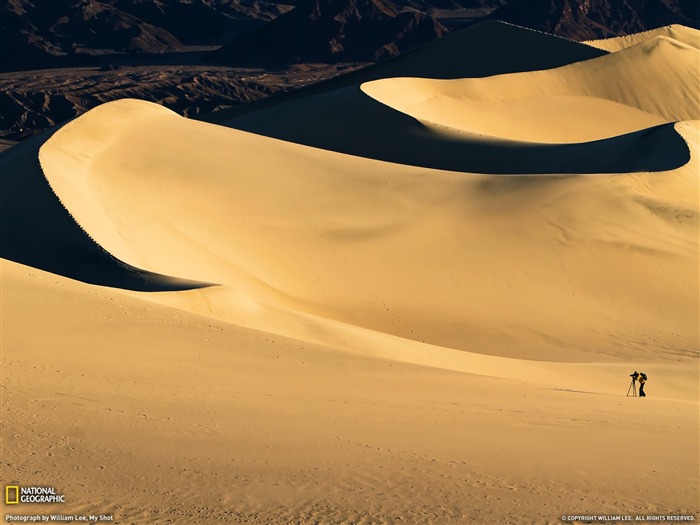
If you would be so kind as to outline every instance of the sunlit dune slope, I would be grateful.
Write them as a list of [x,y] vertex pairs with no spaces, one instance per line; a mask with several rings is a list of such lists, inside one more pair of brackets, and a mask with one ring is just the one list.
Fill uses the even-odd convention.
[[633,46],[657,36],[665,36],[695,48],[700,49],[700,32],[696,29],[680,25],[670,25],[644,32],[612,38],[585,41],[585,43],[596,48],[614,52]]
[[[697,159],[673,172],[587,177],[562,176],[502,177],[439,171],[389,164],[300,146],[208,124],[189,121],[150,103],[126,100],[100,106],[57,132],[40,150],[40,163],[51,186],[78,224],[109,253],[130,264],[154,272],[223,286],[162,298],[185,307],[259,328],[311,339],[332,336],[313,319],[329,319],[433,344],[491,354],[559,359],[588,359],[592,352],[614,357],[622,346],[651,357],[657,344],[683,356],[698,345],[693,319],[697,318]],[[697,148],[694,124],[680,124],[677,129]]]
[[447,81],[413,78],[386,79],[364,84],[362,90],[374,98],[421,121],[471,133],[519,140],[547,142],[577,142],[621,134],[669,121],[700,119],[700,50],[664,36],[657,36],[632,47],[610,55],[552,70],[505,75],[480,79],[466,79]]

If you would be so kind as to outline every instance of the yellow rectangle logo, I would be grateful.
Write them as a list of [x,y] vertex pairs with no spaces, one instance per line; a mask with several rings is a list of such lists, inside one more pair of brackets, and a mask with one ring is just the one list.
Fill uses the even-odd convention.
[[[11,504],[19,504],[19,497],[20,493],[19,486],[12,486],[8,485],[6,488],[6,504],[10,505]],[[14,495],[12,497],[11,492],[14,491]]]

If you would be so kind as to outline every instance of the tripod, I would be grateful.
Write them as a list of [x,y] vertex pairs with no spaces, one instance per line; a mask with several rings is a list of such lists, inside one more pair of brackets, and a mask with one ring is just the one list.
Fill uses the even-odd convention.
[[632,378],[631,383],[628,389],[627,394],[628,398],[630,395],[630,391],[632,392],[632,396],[636,398],[637,394],[635,380],[636,379]]

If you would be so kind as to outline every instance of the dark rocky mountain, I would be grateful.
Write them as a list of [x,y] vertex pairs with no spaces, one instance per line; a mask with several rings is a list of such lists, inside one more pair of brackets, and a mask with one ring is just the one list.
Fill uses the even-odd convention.
[[280,2],[207,0],[195,2],[183,0],[167,1],[137,0],[5,0],[0,5],[0,71],[9,71],[102,64],[110,61],[104,56],[164,53],[183,50],[190,46],[220,46],[238,34],[276,17],[292,7]]
[[207,54],[182,53],[207,46],[211,49],[224,46],[213,58],[214,62],[235,66],[243,63],[260,65],[317,62],[372,62],[394,56],[487,17],[501,20],[574,39],[599,38],[631,33],[675,23],[699,27],[700,4],[695,0],[491,0],[280,0],[0,0],[0,72],[62,67],[120,65],[126,60],[138,61],[139,56],[177,54],[177,63],[197,64],[211,59]]
[[488,17],[576,40],[606,38],[639,32],[671,24],[681,24],[693,27],[700,27],[700,3],[695,0],[621,0],[617,1],[603,0],[532,0],[527,2],[513,1],[495,11]]
[[312,62],[373,62],[391,57],[441,37],[449,31],[431,16],[415,11],[404,11],[395,4],[386,0],[310,0],[299,3],[294,9],[260,28],[242,35],[215,53],[216,60],[239,65],[252,64],[282,64]]
[[633,33],[675,23],[698,27],[699,3],[695,0],[480,0],[409,0],[402,2],[387,0],[286,0],[295,8],[267,24],[257,27],[233,40],[213,54],[217,62],[235,65],[252,64],[279,65],[308,62],[375,62],[401,54],[455,30],[485,19],[500,20],[576,40],[602,38]]
[[131,14],[146,22],[166,29],[186,45],[220,45],[227,42],[241,32],[273,19],[292,8],[289,2],[282,1],[236,0],[205,0],[193,1],[178,0],[174,1],[134,0],[103,0],[115,7]]

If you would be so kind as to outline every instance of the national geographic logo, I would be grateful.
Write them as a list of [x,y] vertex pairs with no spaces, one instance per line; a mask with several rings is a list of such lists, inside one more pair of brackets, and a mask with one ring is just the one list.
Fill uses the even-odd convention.
[[62,494],[58,494],[54,487],[40,486],[29,486],[27,487],[15,485],[7,485],[5,489],[5,501],[7,505],[16,505],[22,503],[44,504],[65,503],[65,496]]
[[15,504],[19,504],[19,486],[11,486],[6,486],[5,496],[6,504],[8,505]]

